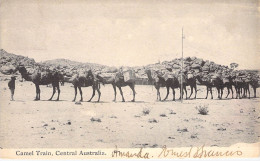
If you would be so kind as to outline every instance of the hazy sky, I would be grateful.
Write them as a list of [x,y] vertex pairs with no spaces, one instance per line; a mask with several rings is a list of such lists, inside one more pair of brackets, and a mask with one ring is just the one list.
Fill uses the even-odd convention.
[[240,0],[220,0],[214,3],[210,0],[193,1],[159,0],[161,1],[147,0],[126,0],[128,1],[104,0],[86,1],[80,0],[67,1],[55,0],[33,1],[25,0],[1,0],[0,9],[0,47],[11,53],[18,54],[30,57],[38,61],[60,58],[64,58],[84,62],[90,62],[113,66],[130,65],[128,66],[144,65],[166,60],[171,60],[177,57],[181,57],[181,31],[183,26],[185,35],[184,44],[184,56],[194,56],[213,61],[220,64],[228,65],[233,62],[239,63],[240,68],[255,69],[260,69],[259,61],[260,56],[259,41],[259,6],[258,1]]

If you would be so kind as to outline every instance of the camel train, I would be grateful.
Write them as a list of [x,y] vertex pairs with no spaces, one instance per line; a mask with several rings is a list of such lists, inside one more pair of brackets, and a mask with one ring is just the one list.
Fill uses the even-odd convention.
[[[180,93],[179,99],[182,99],[185,92],[185,99],[190,99],[194,91],[194,99],[196,99],[197,91],[197,85],[205,86],[207,90],[205,100],[208,96],[209,91],[211,95],[211,99],[213,99],[212,88],[217,88],[218,98],[222,100],[223,91],[226,87],[228,91],[226,98],[228,98],[231,90],[231,97],[233,98],[240,99],[246,97],[250,98],[250,94],[249,85],[253,88],[254,93],[254,97],[256,97],[256,89],[260,87],[258,79],[242,79],[238,76],[234,74],[229,74],[224,77],[216,77],[208,75],[205,77],[202,72],[196,73],[188,71],[181,73],[174,74],[166,79],[157,71],[153,71],[152,69],[145,69],[145,72],[147,75],[149,83],[156,88],[157,96],[157,101],[163,101],[167,100],[169,94],[170,88],[172,89],[173,99],[171,100],[175,101],[175,89],[179,87]],[[27,81],[31,81],[35,84],[36,90],[36,95],[35,100],[40,100],[40,85],[45,85],[52,84],[53,92],[49,100],[52,100],[57,88],[58,93],[57,100],[59,100],[60,92],[60,82],[65,82],[72,83],[75,90],[74,99],[71,101],[75,101],[77,96],[77,90],[79,90],[80,96],[80,101],[83,101],[82,91],[81,87],[92,87],[93,92],[91,97],[88,102],[92,101],[97,91],[98,95],[98,99],[97,102],[99,102],[101,97],[100,84],[111,84],[114,90],[114,97],[113,101],[116,101],[116,97],[117,93],[116,88],[118,88],[120,92],[122,98],[122,102],[126,102],[123,94],[122,87],[129,86],[133,93],[133,97],[132,102],[135,102],[136,91],[135,90],[135,78],[134,71],[128,71],[127,77],[122,71],[116,73],[112,76],[108,78],[102,77],[102,74],[94,74],[91,69],[82,74],[76,74],[69,79],[70,80],[65,80],[63,75],[57,71],[53,71],[49,70],[43,74],[41,71],[37,71],[33,74],[29,74],[24,66],[17,66],[14,72],[19,71],[23,79]],[[160,90],[161,87],[166,87],[167,93],[164,99],[161,99]],[[188,98],[186,86],[190,86],[191,92]],[[234,97],[233,87],[234,86],[236,93],[236,97]],[[168,69],[170,73],[173,70]],[[124,79],[128,77],[128,80]]]

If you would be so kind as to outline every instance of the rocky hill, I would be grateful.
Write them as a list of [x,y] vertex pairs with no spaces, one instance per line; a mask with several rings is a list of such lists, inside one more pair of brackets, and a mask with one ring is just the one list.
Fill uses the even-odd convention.
[[15,54],[9,53],[2,49],[0,49],[0,72],[8,75],[10,70],[14,70],[15,66],[22,64],[26,66],[32,66],[36,63],[34,59]]
[[[9,53],[2,49],[0,49],[0,72],[4,74],[10,74],[10,70],[14,69],[17,65],[21,64],[25,66],[29,72],[34,72],[34,68],[40,67],[43,68],[48,68],[51,70],[55,69],[60,71],[65,75],[69,77],[76,73],[84,72],[89,69],[91,69],[95,72],[104,73],[113,73],[119,70],[115,67],[111,67],[103,65],[92,63],[85,63],[64,59],[60,59],[50,60],[38,63],[33,59],[19,55],[14,55],[16,54]],[[186,57],[183,61],[183,67],[184,71],[192,71],[197,72],[211,73],[219,71],[223,73],[228,73],[233,70],[226,66],[220,65],[208,60],[204,60],[200,58],[192,57]],[[177,73],[181,70],[182,60],[181,58],[176,58],[169,61],[165,61],[161,63],[150,64],[145,66],[133,67],[123,67],[124,70],[131,68],[135,71],[137,78],[143,79],[147,78],[145,73],[145,69],[151,69],[157,71],[159,71],[163,73],[167,71],[167,69],[172,69],[172,73]],[[246,71],[247,73],[251,71]]]

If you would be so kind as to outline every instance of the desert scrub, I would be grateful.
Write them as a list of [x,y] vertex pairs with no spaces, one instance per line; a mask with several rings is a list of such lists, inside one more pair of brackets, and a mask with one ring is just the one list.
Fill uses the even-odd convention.
[[209,111],[208,110],[208,105],[198,105],[200,106],[196,106],[195,109],[198,110],[199,114],[203,115],[207,115]]
[[144,116],[145,115],[149,115],[150,111],[150,109],[148,108],[144,108],[142,112]]

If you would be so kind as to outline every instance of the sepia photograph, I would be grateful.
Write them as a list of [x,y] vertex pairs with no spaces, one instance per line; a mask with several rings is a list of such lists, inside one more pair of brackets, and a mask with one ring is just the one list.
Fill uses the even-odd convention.
[[85,158],[92,159],[131,158],[135,159],[168,158],[227,158],[231,157],[244,158],[259,157],[260,139],[260,89],[260,77],[259,4],[259,0],[221,0],[217,1],[203,0],[48,0],[0,0],[0,158],[27,159],[70,159]]

